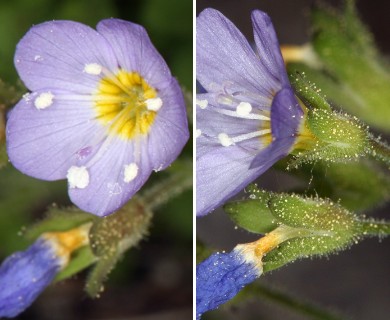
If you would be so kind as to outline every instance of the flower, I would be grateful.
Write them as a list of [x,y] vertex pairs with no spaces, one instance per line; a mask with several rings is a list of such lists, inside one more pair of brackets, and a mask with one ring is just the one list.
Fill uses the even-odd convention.
[[196,307],[197,319],[199,319],[204,312],[218,308],[222,304],[233,298],[244,286],[252,282],[262,274],[262,264],[257,261],[245,251],[245,245],[238,245],[232,252],[226,253],[217,253],[212,255],[207,259],[198,265],[196,271]]
[[213,9],[205,9],[197,19],[197,79],[206,92],[197,96],[197,215],[202,216],[214,209],[241,190],[280,159],[288,154],[293,147],[303,116],[303,112],[295,97],[287,76],[274,28],[268,15],[258,10],[252,12],[252,20],[256,47],[255,51],[236,27],[219,12]]
[[15,317],[31,305],[37,297],[52,281],[59,271],[60,271],[68,264],[71,252],[88,243],[88,232],[90,223],[66,232],[46,233],[40,237],[25,251],[14,253],[4,261],[0,267],[0,317]]
[[15,56],[15,65],[21,78],[31,93],[26,95],[9,114],[7,125],[7,150],[12,164],[22,172],[39,179],[54,180],[67,178],[70,198],[79,208],[100,216],[107,215],[118,209],[140,189],[152,172],[164,169],[176,159],[189,137],[183,96],[177,81],[171,74],[163,59],[153,46],[143,26],[117,19],[106,19],[97,24],[97,31],[80,23],[69,21],[53,21],[40,24],[31,28],[18,44]]

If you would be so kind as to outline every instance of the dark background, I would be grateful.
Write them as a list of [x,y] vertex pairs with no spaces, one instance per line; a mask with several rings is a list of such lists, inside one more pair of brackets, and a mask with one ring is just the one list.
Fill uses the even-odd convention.
[[[312,302],[341,314],[347,319],[365,320],[370,319],[389,319],[390,311],[390,261],[389,240],[367,239],[347,250],[325,258],[317,258],[301,260],[261,277],[258,282],[306,301]],[[253,9],[259,9],[268,13],[272,20],[281,44],[303,44],[309,40],[309,25],[308,12],[314,1],[304,0],[282,0],[264,1],[243,0],[239,1],[229,0],[197,0],[197,14],[207,7],[216,8],[235,23],[251,42],[253,36],[250,13]],[[236,227],[220,209],[203,218],[197,219],[197,237],[216,250],[230,251],[236,244],[254,241],[259,237]],[[309,319],[301,314],[295,313],[261,297],[248,300],[236,306],[223,306],[220,311],[207,313],[203,319],[261,319],[268,320],[281,319],[292,320]],[[359,0],[357,4],[358,10],[364,22],[368,25],[374,36],[378,46],[384,55],[390,56],[390,26],[389,21],[390,1],[369,1]],[[286,190],[286,184],[294,183],[283,174],[270,170],[256,181],[264,188],[279,191]],[[388,206],[369,213],[374,217],[390,219]],[[326,1],[339,6],[343,1]]]
[[[100,298],[95,300],[89,299],[83,289],[87,271],[48,288],[27,311],[20,315],[17,319],[61,320],[78,319],[131,319],[136,320],[192,319],[192,228],[192,192],[188,191],[157,211],[153,220],[149,235],[135,248],[126,254],[113,271]],[[141,24],[146,28],[153,43],[171,68],[172,73],[187,90],[191,90],[193,81],[193,49],[192,45],[193,17],[193,2],[189,0],[40,0],[0,0],[0,79],[9,84],[17,83],[17,74],[12,62],[16,44],[32,25],[55,19],[75,20],[93,27],[102,19],[112,17],[120,18]],[[65,181],[53,182],[40,181],[23,175],[9,165],[0,170],[0,261],[13,252],[24,249],[30,244],[22,236],[18,235],[19,231],[42,218],[47,207],[53,203],[61,206],[70,204]],[[192,148],[190,143],[184,151],[183,157],[192,159]],[[154,174],[151,183],[161,179],[165,172]]]

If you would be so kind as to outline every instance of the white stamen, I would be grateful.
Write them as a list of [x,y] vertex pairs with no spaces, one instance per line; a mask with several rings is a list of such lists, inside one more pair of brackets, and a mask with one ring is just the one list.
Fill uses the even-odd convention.
[[137,164],[136,163],[132,163],[128,165],[125,165],[124,168],[124,182],[128,183],[135,179],[137,177],[139,168]]
[[195,133],[196,138],[200,137],[202,133],[203,132],[199,129],[197,129]]
[[269,129],[263,129],[265,130],[261,130],[244,134],[231,138],[231,141],[234,143],[240,142],[242,141],[249,140],[249,139],[265,135],[271,133],[271,130]]
[[54,96],[51,92],[45,92],[43,93],[42,93],[35,99],[34,104],[37,109],[44,109],[52,105]]
[[262,120],[269,121],[270,119],[270,118],[261,114],[258,114],[252,113],[245,115],[239,114],[237,113],[239,112],[230,110],[222,109],[214,109],[219,113],[224,114],[230,116],[238,118],[248,119],[255,120]]
[[202,100],[196,99],[196,103],[201,109],[205,109],[208,105],[208,101],[206,100]]
[[154,111],[158,111],[161,107],[163,103],[162,99],[158,97],[157,98],[147,99],[145,102],[148,110]]
[[92,75],[99,75],[102,71],[102,66],[96,63],[89,63],[91,64],[86,64],[84,68],[84,72],[85,72]]
[[225,133],[220,133],[218,136],[218,138],[222,146],[227,147],[233,145],[234,143],[230,137]]
[[75,166],[71,166],[73,167],[70,167],[67,173],[67,177],[70,189],[71,188],[76,188],[83,189],[87,187],[89,183],[89,174],[87,168],[84,166],[79,167]]
[[238,116],[246,116],[250,114],[252,110],[252,107],[250,103],[246,102],[240,102],[236,109],[236,112]]

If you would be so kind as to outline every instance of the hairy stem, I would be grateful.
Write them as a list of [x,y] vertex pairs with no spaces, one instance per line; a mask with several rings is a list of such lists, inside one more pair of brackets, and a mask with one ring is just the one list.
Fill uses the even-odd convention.
[[306,301],[303,301],[284,292],[271,288],[265,286],[258,283],[254,283],[246,287],[243,291],[241,295],[251,295],[262,296],[299,314],[306,316],[307,318],[321,320],[341,320],[346,318],[341,316]]
[[163,180],[158,182],[150,188],[144,191],[142,195],[143,202],[147,205],[150,210],[152,210],[164,204],[170,200],[183,192],[188,189],[192,187],[192,161],[176,161],[167,171],[172,174]]
[[385,221],[359,221],[359,225],[360,231],[362,235],[367,235],[383,237],[384,236],[390,235],[390,223]]

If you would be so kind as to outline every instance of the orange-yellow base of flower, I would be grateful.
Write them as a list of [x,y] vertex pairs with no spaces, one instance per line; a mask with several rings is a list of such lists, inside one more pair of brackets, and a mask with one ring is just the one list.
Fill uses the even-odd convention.
[[104,125],[107,126],[110,134],[117,135],[125,139],[131,139],[137,135],[144,135],[148,133],[157,113],[147,108],[147,100],[157,98],[157,91],[149,85],[138,73],[121,70],[113,77],[107,76],[100,81],[98,91],[94,96],[95,108],[97,114],[96,118]]

